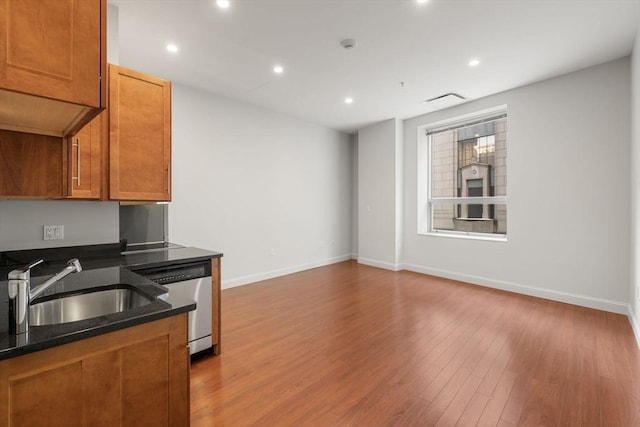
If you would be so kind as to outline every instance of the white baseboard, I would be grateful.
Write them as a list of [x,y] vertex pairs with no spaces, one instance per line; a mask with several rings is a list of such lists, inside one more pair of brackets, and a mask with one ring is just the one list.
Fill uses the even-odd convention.
[[366,265],[380,268],[393,271],[400,271],[403,267],[400,265],[377,260],[360,257],[358,257],[357,260],[358,263]]
[[462,274],[449,271],[408,264],[395,265],[390,263],[364,258],[358,258],[356,254],[350,254],[284,268],[223,281],[222,289],[231,288],[265,280],[353,259],[357,259],[358,263],[393,271],[406,270],[493,288],[538,297],[561,302],[627,315],[636,339],[639,349],[640,347],[640,324],[636,318],[630,305],[622,302],[547,289],[497,280],[471,275]]
[[289,267],[250,275],[232,279],[223,280],[221,285],[222,289],[231,288],[265,280],[315,268],[353,259],[352,258],[352,254],[340,256]]
[[639,349],[640,347],[640,325],[638,322],[630,305],[628,305],[628,317],[637,342]]
[[408,264],[402,264],[403,268],[410,271],[441,277],[473,284],[537,297],[580,306],[621,314],[628,315],[630,311],[627,303],[623,302],[582,295],[558,291],[532,286],[497,280],[471,275],[462,274],[449,271]]

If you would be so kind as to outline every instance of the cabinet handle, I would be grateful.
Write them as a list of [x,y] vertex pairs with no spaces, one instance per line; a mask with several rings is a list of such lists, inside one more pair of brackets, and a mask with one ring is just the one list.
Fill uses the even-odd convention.
[[169,163],[167,167],[167,189],[166,191],[168,195],[170,192],[171,172],[170,167],[171,169],[171,164]]
[[76,138],[77,143],[73,144],[74,147],[77,147],[77,176],[71,178],[76,180],[77,186],[79,187],[81,183],[81,142],[80,138]]

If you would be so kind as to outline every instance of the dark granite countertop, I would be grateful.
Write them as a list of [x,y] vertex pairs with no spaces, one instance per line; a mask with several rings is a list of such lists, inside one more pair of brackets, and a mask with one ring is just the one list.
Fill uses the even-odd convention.
[[51,249],[41,249],[5,252],[0,253],[0,280],[6,280],[8,273],[16,267],[26,265],[37,259],[42,259],[46,261],[32,269],[32,276],[47,275],[53,274],[65,267],[67,260],[78,257],[84,270],[117,266],[125,267],[133,271],[145,268],[150,268],[168,265],[174,265],[222,257],[222,253],[197,248],[174,245],[168,248],[125,252],[120,254],[120,244],[107,244],[77,247],[66,247]]
[[[126,252],[120,255],[118,244],[22,251],[5,252],[0,254],[2,265],[0,269],[0,360],[10,358],[152,321],[195,309],[195,302],[171,294],[166,288],[138,275],[134,271],[149,268],[187,263],[221,257],[221,253],[194,248],[176,246],[164,249]],[[82,272],[69,275],[46,291],[40,298],[46,298],[51,295],[114,284],[126,284],[135,287],[142,293],[155,299],[149,304],[123,312],[59,325],[41,326],[31,326],[28,336],[8,334],[8,312],[7,275],[10,270],[42,257],[46,261],[32,270],[32,286],[36,285],[64,267],[68,258],[78,257],[83,267]]]
[[135,252],[127,252],[119,257],[119,264],[133,271],[143,268],[150,268],[168,265],[173,265],[201,261],[213,258],[218,258],[224,256],[220,253],[191,247],[180,247],[161,250],[154,250]]
[[[145,295],[153,299],[152,303],[123,312],[58,325],[30,326],[28,334],[14,335],[8,334],[8,312],[7,281],[0,282],[0,295],[4,296],[0,301],[0,360],[10,358],[83,339],[168,317],[195,309],[195,302],[171,294],[167,289],[121,267],[108,267],[79,272],[68,276],[54,285],[35,301],[46,299],[54,294],[65,293],[73,293],[84,289],[101,287],[114,284],[124,284],[132,286]],[[36,285],[49,277],[32,277],[32,283]]]

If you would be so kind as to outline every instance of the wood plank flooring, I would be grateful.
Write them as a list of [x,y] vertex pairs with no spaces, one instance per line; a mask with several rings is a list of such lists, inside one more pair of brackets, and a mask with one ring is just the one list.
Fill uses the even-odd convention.
[[392,272],[362,265],[350,261],[222,291],[222,355],[193,362],[191,373],[191,426],[377,426],[640,426],[640,354],[627,318],[620,315],[504,292],[410,272]]

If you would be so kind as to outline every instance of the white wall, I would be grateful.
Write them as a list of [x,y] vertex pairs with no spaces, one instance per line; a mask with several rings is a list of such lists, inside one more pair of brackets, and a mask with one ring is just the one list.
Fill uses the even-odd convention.
[[[404,266],[408,269],[583,305],[626,313],[629,299],[630,193],[630,112],[630,58],[619,60],[502,93],[448,109],[405,121],[405,189]],[[417,127],[430,123],[502,104],[508,104],[508,242],[493,242],[417,235],[416,178],[416,155]]]
[[358,183],[358,133],[351,135],[352,160],[351,165],[351,187],[352,191],[351,208],[351,249],[352,259],[357,259],[358,255],[358,251],[359,227],[358,223],[359,211],[358,206],[359,202]]
[[640,29],[639,27],[631,59],[631,112],[632,116],[631,121],[632,138],[631,143],[631,256],[630,301],[630,311],[632,323],[637,340],[640,345],[640,305],[638,287],[640,283]]
[[172,242],[223,252],[223,287],[229,287],[351,258],[351,161],[352,151],[349,136],[326,128],[244,103],[173,84],[173,147],[173,201],[169,207],[169,229]]
[[394,118],[359,130],[358,137],[358,262],[398,271],[400,259],[401,223],[402,160],[402,137],[401,122]]
[[119,7],[108,3],[107,8],[107,63],[119,64]]
[[[74,201],[32,200],[2,200],[0,204],[0,251],[58,247],[118,243],[119,239],[119,204],[115,202]],[[43,225],[64,225],[64,240],[43,241]]]

